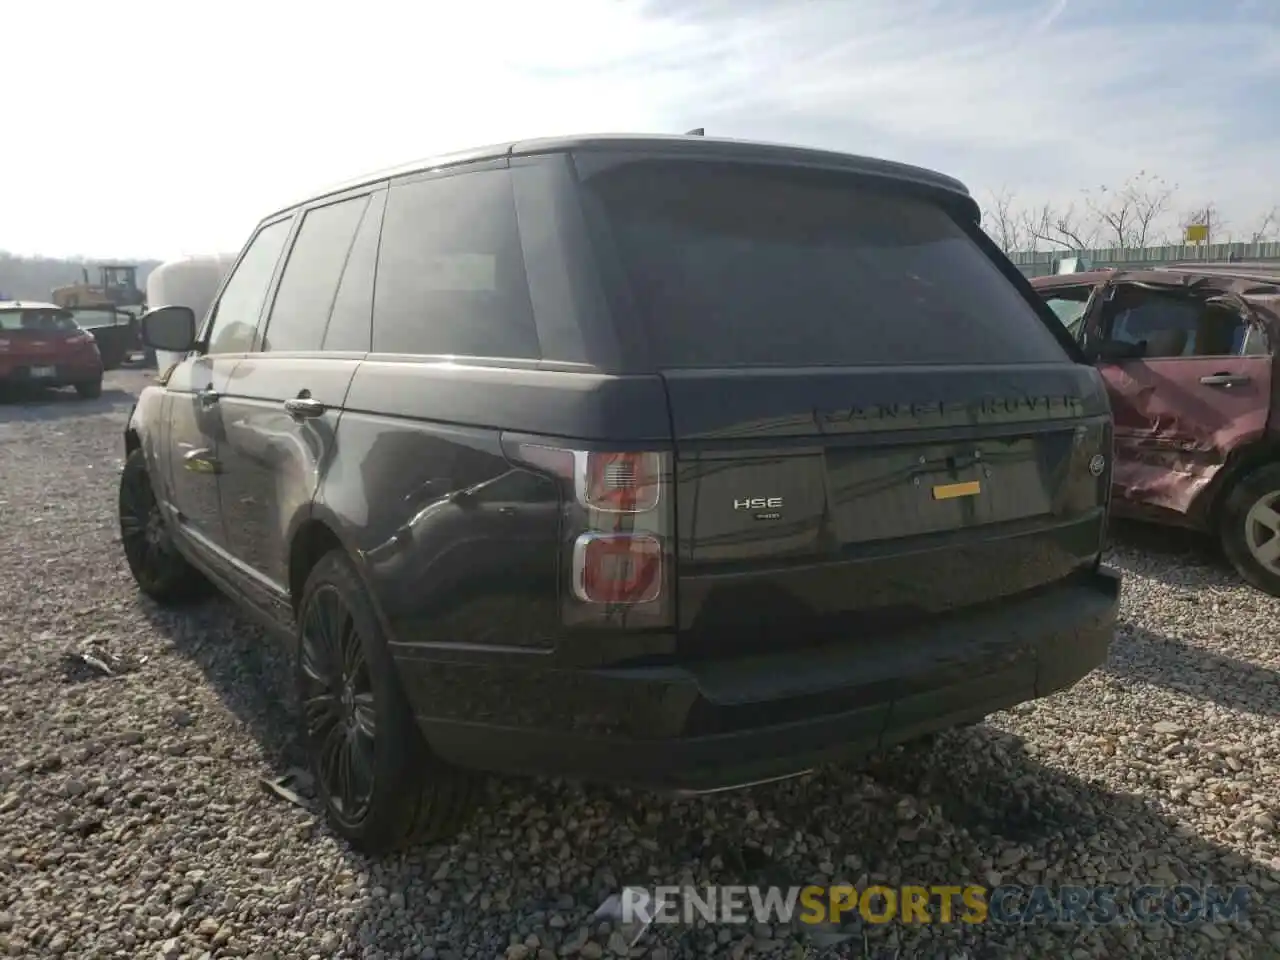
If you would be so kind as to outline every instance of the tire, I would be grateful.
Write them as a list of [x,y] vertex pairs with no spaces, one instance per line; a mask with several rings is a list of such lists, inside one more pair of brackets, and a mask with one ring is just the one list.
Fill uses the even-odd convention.
[[[332,827],[357,850],[373,855],[389,853],[418,842],[431,842],[452,835],[472,810],[477,778],[434,757],[423,739],[402,688],[371,601],[350,559],[340,550],[332,550],[319,560],[307,580],[298,614],[295,672],[300,739],[306,748],[317,791]],[[344,790],[340,770],[348,771]]]
[[100,376],[97,380],[84,381],[74,384],[75,389],[80,398],[85,399],[96,399],[102,396],[102,380]]
[[1218,534],[1225,554],[1244,579],[1253,586],[1271,595],[1280,597],[1280,464],[1270,464],[1255,469],[1235,482],[1225,498],[1219,515]]
[[204,576],[177,551],[152,489],[144,452],[138,448],[128,455],[121,475],[118,502],[121,538],[129,568],[137,584],[143,593],[162,606],[173,606],[202,598],[210,592],[211,586]]

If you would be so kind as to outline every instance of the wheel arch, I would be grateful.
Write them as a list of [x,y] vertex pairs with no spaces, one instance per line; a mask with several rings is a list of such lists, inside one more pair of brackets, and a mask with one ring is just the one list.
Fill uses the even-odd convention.
[[289,600],[293,612],[296,618],[308,576],[320,559],[333,550],[341,550],[353,564],[370,600],[385,635],[390,636],[387,620],[384,615],[376,592],[372,588],[363,556],[339,532],[342,528],[341,522],[320,503],[314,503],[306,516],[297,525],[289,539],[288,567],[287,571]]
[[1232,490],[1240,480],[1255,470],[1267,465],[1280,462],[1280,437],[1268,435],[1259,438],[1231,452],[1225,463],[1199,497],[1195,506],[1195,513],[1207,529],[1216,531],[1221,517],[1221,512]]

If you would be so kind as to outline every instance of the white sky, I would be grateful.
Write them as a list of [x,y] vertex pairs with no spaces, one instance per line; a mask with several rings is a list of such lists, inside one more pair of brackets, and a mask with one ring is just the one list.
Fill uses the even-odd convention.
[[1008,185],[1027,203],[1071,200],[1085,186],[1116,185],[1144,168],[1177,183],[1186,207],[1213,199],[1240,226],[1280,198],[1276,171],[1280,128],[1280,2],[1134,4],[1131,15],[1115,0],[657,0],[653,3],[573,0],[459,2],[376,0],[331,5],[278,0],[228,0],[203,6],[135,0],[102,3],[12,0],[5,12],[4,132],[16,145],[0,153],[0,248],[20,253],[161,258],[193,252],[235,251],[260,216],[324,184],[437,152],[531,136],[590,131],[678,132],[704,125],[710,134],[805,143],[925,164],[962,178],[977,195]]

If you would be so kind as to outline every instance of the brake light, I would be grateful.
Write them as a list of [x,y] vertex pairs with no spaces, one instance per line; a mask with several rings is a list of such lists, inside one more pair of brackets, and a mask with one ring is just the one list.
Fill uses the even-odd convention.
[[663,493],[672,484],[671,455],[656,451],[592,451],[516,441],[503,437],[503,453],[517,465],[556,477],[562,486],[564,548],[561,617],[567,626],[668,627],[674,618],[674,498]]
[[6,339],[0,339],[0,352],[4,352],[8,350],[10,346],[10,340]]
[[76,345],[80,346],[95,343],[95,339],[91,334],[85,333],[81,333],[67,338],[65,342],[70,345]]
[[584,533],[575,540],[573,555],[573,586],[575,595],[584,602],[626,604],[650,603],[658,599],[662,591],[663,548],[658,538],[645,534],[614,534]]

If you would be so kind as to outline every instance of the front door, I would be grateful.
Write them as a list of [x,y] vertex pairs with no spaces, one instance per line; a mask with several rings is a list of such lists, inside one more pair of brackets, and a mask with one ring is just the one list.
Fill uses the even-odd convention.
[[225,548],[226,537],[222,521],[218,481],[220,466],[218,456],[223,434],[220,409],[217,400],[239,358],[230,356],[192,354],[172,370],[166,385],[168,440],[164,447],[167,457],[168,493],[165,506],[180,531],[200,550],[215,553]]
[[251,241],[228,277],[217,303],[208,318],[196,349],[171,370],[166,384],[169,428],[167,450],[171,509],[180,529],[197,548],[225,557],[228,537],[223,520],[221,494],[226,438],[222,400],[241,360],[253,346],[258,318],[288,233],[289,220],[265,226]]
[[226,438],[221,496],[231,552],[263,607],[288,612],[289,548],[293,533],[307,517],[321,476],[332,458],[337,425],[351,380],[370,346],[373,282],[384,193],[366,191],[305,211],[281,274],[256,351],[243,358],[223,400]]
[[1264,434],[1270,404],[1272,372],[1271,347],[1261,326],[1233,304],[1213,301],[1209,293],[1156,289],[1120,282],[1099,315],[1099,342],[1131,344],[1141,355],[1136,358],[1098,364],[1108,386],[1115,422],[1114,494],[1119,507],[1152,508],[1185,514],[1232,450]]

